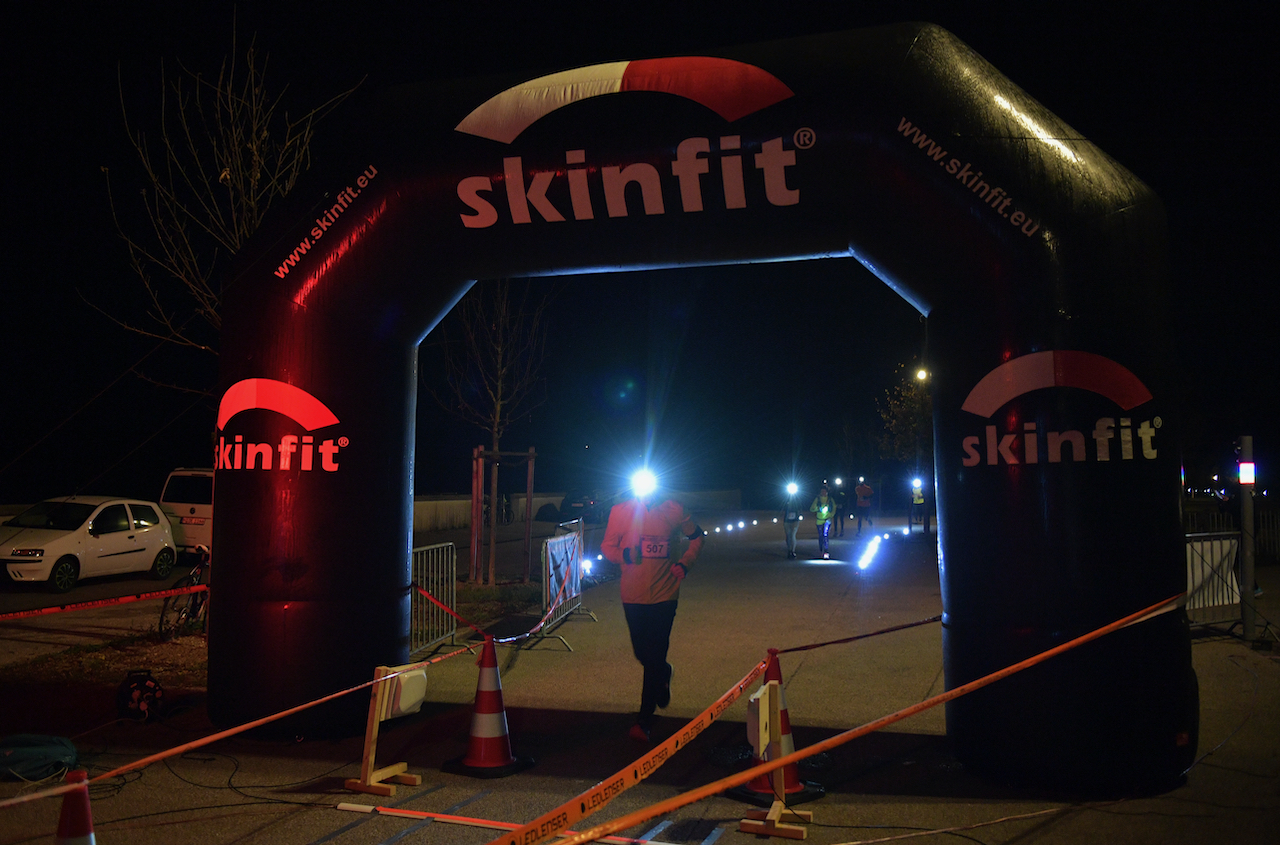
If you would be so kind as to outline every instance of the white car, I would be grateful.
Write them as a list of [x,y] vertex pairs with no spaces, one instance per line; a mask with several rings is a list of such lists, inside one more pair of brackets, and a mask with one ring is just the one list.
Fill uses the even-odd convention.
[[212,547],[213,497],[213,469],[178,468],[171,472],[166,480],[159,503],[171,523],[176,547],[182,552],[195,553],[199,546]]
[[80,578],[130,572],[148,572],[153,578],[162,579],[169,575],[176,561],[175,546],[169,521],[156,503],[124,498],[85,496],[72,496],[46,500],[33,506],[0,525],[0,562],[6,566],[10,578],[17,582],[46,582],[52,591],[62,593],[71,590]]

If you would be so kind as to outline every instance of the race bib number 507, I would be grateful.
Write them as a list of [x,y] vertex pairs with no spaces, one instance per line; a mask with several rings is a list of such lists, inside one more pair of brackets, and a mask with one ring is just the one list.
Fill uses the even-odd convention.
[[666,558],[669,554],[669,543],[670,541],[668,537],[647,536],[641,536],[641,543],[642,556],[646,558]]

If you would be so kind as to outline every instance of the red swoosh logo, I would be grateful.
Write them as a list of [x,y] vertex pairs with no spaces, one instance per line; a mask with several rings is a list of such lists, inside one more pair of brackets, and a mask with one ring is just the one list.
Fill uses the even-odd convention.
[[723,58],[689,56],[671,58],[617,62],[586,66],[533,79],[499,93],[475,109],[456,126],[458,131],[510,144],[528,126],[555,110],[592,97],[631,91],[652,91],[668,93],[697,102],[730,122],[795,95],[790,89],[773,75],[756,66]]
[[339,421],[329,408],[306,391],[289,384],[271,379],[257,378],[243,380],[231,386],[224,394],[220,402],[217,420],[217,428],[222,431],[231,417],[245,410],[257,409],[268,410],[280,413],[292,419],[308,431],[335,424]]
[[1057,350],[1029,354],[1006,362],[985,375],[968,395],[961,409],[988,418],[1011,400],[1031,391],[1048,387],[1072,387],[1087,390],[1105,396],[1123,409],[1128,410],[1152,399],[1152,395],[1143,383],[1128,369],[1106,357],[1082,351]]

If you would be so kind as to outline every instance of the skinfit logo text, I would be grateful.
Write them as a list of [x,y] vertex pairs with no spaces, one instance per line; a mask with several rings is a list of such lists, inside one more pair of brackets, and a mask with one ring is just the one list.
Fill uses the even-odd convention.
[[[1156,431],[1162,426],[1159,416],[1134,422],[1133,416],[1099,417],[1088,435],[1080,430],[1041,430],[1037,422],[1024,422],[1020,430],[1006,431],[993,424],[985,425],[982,434],[962,438],[963,466],[1082,462],[1091,458],[1099,462],[1157,459]],[[968,395],[961,409],[989,419],[1009,401],[1034,390],[1068,387],[1086,390],[1107,397],[1126,412],[1153,399],[1149,390],[1131,371],[1114,361],[1092,353],[1068,350],[1056,350],[1028,354],[1005,362],[984,376]]]
[[297,469],[306,473],[316,468],[316,452],[320,456],[319,468],[330,473],[339,470],[338,455],[341,448],[348,445],[347,438],[326,439],[315,445],[313,435],[288,435],[282,437],[278,444],[244,442],[243,435],[234,435],[232,442],[227,442],[225,436],[220,436],[214,468],[220,470],[261,469],[268,470],[273,469],[273,455],[278,453],[278,460],[274,462],[274,469],[288,471],[295,468],[293,456],[298,453]]
[[[532,223],[534,212],[545,222],[564,222],[570,214],[574,220],[595,220],[598,210],[593,197],[593,190],[604,197],[604,213],[610,218],[628,217],[627,187],[637,185],[645,215],[661,215],[667,212],[662,185],[667,176],[654,165],[643,161],[623,166],[589,166],[583,148],[565,151],[565,169],[526,173],[521,156],[504,157],[502,181],[505,189],[505,210],[512,224]],[[746,176],[739,135],[728,135],[717,138],[714,163],[721,196],[708,201],[703,178],[711,172],[713,164],[711,138],[691,137],[680,142],[670,168],[670,177],[676,181],[682,212],[702,212],[709,201],[729,210],[747,208]],[[792,206],[800,202],[800,191],[788,185],[788,169],[796,164],[796,150],[785,146],[782,136],[765,141],[751,159],[762,183],[766,199],[772,206]],[[461,179],[457,187],[458,197],[470,210],[459,215],[466,228],[488,228],[500,222],[499,207],[490,197],[494,191],[493,180],[485,175]],[[560,179],[567,183],[569,206],[554,204],[547,194],[556,190]]]
[[[220,434],[216,449],[214,470],[270,470],[310,472],[317,468],[325,472],[337,472],[340,466],[338,453],[349,445],[349,439],[343,436],[321,439],[317,444],[315,434],[285,434],[276,442],[247,442],[242,434]],[[227,390],[220,401],[217,425],[220,432],[224,431],[229,420],[241,412],[251,410],[268,410],[284,415],[309,431],[338,424],[339,420],[326,405],[304,390],[280,381],[257,378],[240,381]]]
[[[1155,434],[1161,423],[1159,417],[1140,421],[1135,430],[1131,418],[1120,417],[1118,429],[1116,418],[1106,417],[1097,420],[1088,437],[1092,448],[1087,448],[1086,434],[1078,430],[1054,431],[1038,431],[1035,422],[1024,423],[1022,432],[1003,433],[994,425],[987,425],[983,436],[968,436],[961,441],[965,456],[962,462],[964,466],[1008,464],[1034,464],[1042,462],[1053,463],[1068,461],[1085,461],[1091,451],[1094,461],[1110,461],[1115,454],[1121,460],[1133,460],[1138,455],[1147,460],[1157,458]],[[1111,447],[1118,439],[1118,454]]]

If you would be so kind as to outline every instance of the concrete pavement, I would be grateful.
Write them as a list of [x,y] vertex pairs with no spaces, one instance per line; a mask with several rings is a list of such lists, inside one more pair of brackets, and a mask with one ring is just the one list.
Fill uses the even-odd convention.
[[[644,750],[626,738],[640,685],[614,581],[588,589],[582,602],[597,618],[575,613],[556,631],[568,644],[552,637],[499,651],[504,702],[514,750],[538,760],[530,770],[501,780],[479,780],[441,772],[440,765],[465,753],[477,679],[475,661],[463,655],[428,670],[428,703],[420,714],[384,723],[376,763],[404,762],[425,781],[386,800],[344,791],[342,781],[357,774],[363,740],[281,742],[238,736],[92,787],[92,807],[100,843],[364,843],[396,841],[486,843],[499,831],[340,812],[338,802],[378,804],[512,822],[529,821],[630,765]],[[818,843],[854,842],[1043,813],[962,832],[980,842],[1271,843],[1280,824],[1280,653],[1257,651],[1230,637],[1199,637],[1193,651],[1202,697],[1201,756],[1183,786],[1166,794],[1114,803],[1075,805],[1064,798],[983,782],[950,757],[941,707],[820,756],[801,767],[801,778],[822,783],[828,794],[803,808],[815,813],[807,838]],[[863,633],[936,615],[941,610],[933,538],[890,536],[864,571],[852,565],[866,546],[849,538],[833,541],[833,561],[803,560],[817,545],[802,531],[801,561],[785,560],[781,530],[767,514],[757,526],[714,535],[683,589],[672,641],[673,697],[655,735],[674,733],[731,687],[773,646],[783,649]],[[923,700],[943,689],[940,632],[936,623],[850,644],[781,655],[781,667],[795,742],[798,748]],[[582,829],[728,775],[747,764],[744,697],[651,776],[578,826]],[[84,722],[74,738],[91,775],[210,733],[200,691],[174,692],[181,700],[165,720],[151,724]],[[747,806],[719,795],[634,828],[625,835],[650,837],[665,842],[747,842],[736,826]],[[56,800],[0,809],[0,844],[51,841],[59,813]],[[1280,570],[1261,568],[1260,614],[1280,620]],[[27,788],[3,781],[0,798]],[[700,515],[708,530],[729,522]]]

